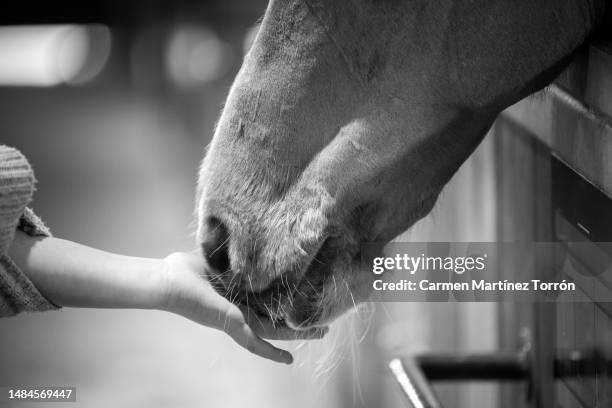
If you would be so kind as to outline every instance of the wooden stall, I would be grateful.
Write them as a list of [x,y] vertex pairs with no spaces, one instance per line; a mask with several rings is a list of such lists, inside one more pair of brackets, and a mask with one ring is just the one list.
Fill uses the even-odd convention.
[[[503,242],[548,242],[563,248],[563,258],[538,267],[538,277],[558,281],[564,279],[577,285],[573,299],[554,302],[504,302],[496,304],[498,352],[457,353],[398,356],[390,365],[407,398],[424,407],[445,406],[449,401],[435,395],[436,384],[452,382],[459,389],[472,382],[500,383],[496,396],[499,407],[583,408],[612,407],[612,224],[612,39],[595,39],[581,49],[570,67],[547,89],[522,101],[506,110],[496,122],[487,140],[492,146],[495,187],[495,240]],[[517,280],[533,278],[524,270],[521,259],[508,257],[499,259],[499,267],[512,273]]]

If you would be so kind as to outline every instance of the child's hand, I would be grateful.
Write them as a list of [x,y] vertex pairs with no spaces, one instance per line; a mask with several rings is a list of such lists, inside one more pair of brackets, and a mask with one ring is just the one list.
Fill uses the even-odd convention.
[[293,331],[289,329],[276,329],[268,322],[259,320],[255,313],[240,309],[218,294],[210,285],[204,276],[205,265],[203,257],[199,252],[173,254],[162,260],[124,256],[102,251],[69,241],[51,237],[31,237],[18,230],[9,250],[10,257],[30,279],[44,296],[58,306],[113,308],[161,309],[179,314],[201,324],[225,331],[239,344],[255,354],[280,362],[289,363],[293,360],[291,354],[264,341],[260,336],[278,339],[319,338],[325,334],[325,330]]
[[[254,312],[243,311],[220,295],[214,290],[204,276],[205,264],[201,253],[198,251],[190,253],[174,253],[165,258],[166,270],[165,278],[167,291],[163,301],[162,309],[181,315],[203,325],[223,330],[228,334],[239,344],[254,354],[279,362],[290,364],[293,356],[288,352],[277,348],[265,341],[261,337],[280,339],[315,338],[321,338],[325,333],[326,329],[316,329],[298,332],[287,328],[275,328],[268,322],[256,316]],[[252,319],[244,318],[253,315]]]

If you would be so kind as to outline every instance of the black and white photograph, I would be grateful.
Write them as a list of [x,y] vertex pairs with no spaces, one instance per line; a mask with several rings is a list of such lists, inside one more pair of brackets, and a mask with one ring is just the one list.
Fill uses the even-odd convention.
[[612,0],[90,0],[33,1],[4,4],[0,19],[0,408],[245,408],[612,408]]

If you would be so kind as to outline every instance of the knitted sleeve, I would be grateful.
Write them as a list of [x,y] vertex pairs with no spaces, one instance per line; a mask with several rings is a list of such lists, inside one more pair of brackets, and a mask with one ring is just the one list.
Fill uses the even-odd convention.
[[49,235],[49,231],[35,214],[26,207],[31,200],[34,192],[35,181],[32,169],[24,156],[15,149],[0,145],[0,317],[11,316],[24,311],[45,311],[59,308],[44,297],[29,279],[10,258],[7,253],[14,236],[16,230],[19,229],[32,236],[41,235]]

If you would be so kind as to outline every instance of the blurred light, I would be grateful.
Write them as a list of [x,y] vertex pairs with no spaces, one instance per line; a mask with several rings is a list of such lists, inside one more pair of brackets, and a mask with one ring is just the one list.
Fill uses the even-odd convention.
[[108,27],[101,25],[91,25],[84,27],[86,31],[86,37],[88,41],[88,49],[84,64],[80,68],[72,78],[65,77],[66,82],[72,84],[83,84],[92,80],[100,74],[108,61],[111,49],[111,33]]
[[0,85],[17,86],[53,86],[65,83],[75,84],[87,82],[94,77],[101,71],[107,60],[110,53],[110,31],[105,26],[51,25],[36,25],[34,26],[12,26],[0,27]]
[[197,85],[217,80],[224,76],[230,70],[234,58],[234,54],[230,45],[220,40],[214,31],[205,27],[184,26],[176,29],[171,36],[166,50],[166,70],[171,80],[176,84],[184,87]]

